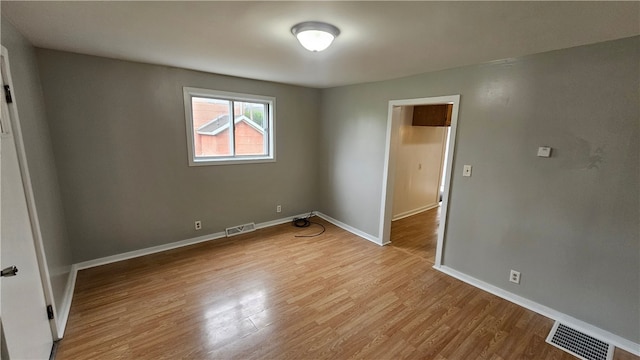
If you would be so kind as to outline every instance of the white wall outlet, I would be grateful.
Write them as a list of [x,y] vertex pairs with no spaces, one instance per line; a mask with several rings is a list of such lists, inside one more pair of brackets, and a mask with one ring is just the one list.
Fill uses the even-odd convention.
[[514,270],[510,270],[510,274],[509,281],[518,284],[520,284],[520,272]]
[[202,225],[201,221],[197,220],[199,221],[195,221],[194,224],[195,230],[200,230],[202,229]]
[[276,207],[276,211],[277,213],[281,213],[282,209],[281,205],[277,205]]
[[463,168],[463,176],[468,177],[472,176],[471,175],[472,170],[472,166],[470,165],[464,165]]

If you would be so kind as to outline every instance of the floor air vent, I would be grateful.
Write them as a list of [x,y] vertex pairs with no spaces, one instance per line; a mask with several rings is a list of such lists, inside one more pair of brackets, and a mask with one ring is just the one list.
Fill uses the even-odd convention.
[[255,230],[255,223],[250,223],[242,225],[241,225],[225,229],[226,236],[228,237],[236,235],[243,233],[250,232]]
[[583,360],[610,360],[613,358],[614,346],[560,323],[556,321],[546,340],[546,342],[559,348]]

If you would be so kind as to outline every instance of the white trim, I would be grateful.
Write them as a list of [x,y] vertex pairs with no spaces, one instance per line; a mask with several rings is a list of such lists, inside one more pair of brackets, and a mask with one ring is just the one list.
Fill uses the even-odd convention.
[[189,166],[199,166],[222,165],[235,165],[240,164],[263,163],[269,163],[276,162],[274,158],[254,156],[253,157],[247,156],[245,157],[241,156],[237,156],[233,158],[218,159],[208,158],[198,160],[194,160]]
[[[11,127],[15,144],[21,176],[23,184],[30,222],[33,235],[36,254],[46,305],[51,305],[53,310],[54,318],[57,318],[57,307],[53,294],[47,260],[44,248],[39,218],[36,206],[30,173],[28,165],[18,112],[17,103],[11,73],[8,54],[8,50],[3,46],[1,48],[1,54],[4,61],[6,74],[4,80],[10,87],[13,92],[13,101],[7,107],[10,114],[10,119],[13,120]],[[49,322],[50,327],[52,334],[52,339],[57,340],[61,338],[54,320]]]
[[[390,173],[395,174],[395,161],[392,161],[391,153],[393,148],[397,147],[397,143],[399,126],[393,126],[393,116],[394,108],[390,100],[388,107],[388,114],[386,135],[385,144],[385,152],[383,168],[382,190],[381,199],[379,236],[382,241],[390,242],[391,226],[390,227],[391,220],[393,192],[395,176],[390,176]],[[389,219],[389,226],[387,226],[387,219]],[[395,155],[395,148],[393,152]]]
[[[276,162],[276,147],[275,143],[276,135],[276,97],[222,91],[209,89],[190,87],[183,87],[183,93],[186,131],[188,151],[188,162],[189,166],[228,165],[254,163]],[[267,104],[267,125],[268,135],[266,147],[268,154],[263,156],[248,156],[236,155],[228,157],[205,157],[195,158],[192,110],[192,105],[191,100],[192,96],[197,96],[235,101],[256,102]],[[233,132],[233,127],[229,127],[230,131]]]
[[77,274],[77,265],[72,265],[68,276],[67,283],[65,287],[64,297],[62,301],[60,313],[57,319],[56,325],[57,327],[59,338],[63,338],[66,327],[68,320],[70,310],[74,292]]
[[438,207],[440,204],[438,203],[434,203],[436,204],[432,204],[424,206],[395,215],[392,219],[392,221],[396,221],[405,218],[424,212]]
[[451,179],[453,175],[453,163],[455,152],[455,148],[457,129],[459,105],[460,105],[460,95],[456,95],[453,104],[452,114],[447,153],[448,155],[446,159],[446,169],[444,189],[442,196],[442,200],[439,226],[435,260],[435,265],[441,265],[442,263],[444,240],[446,230],[446,226],[448,214],[448,204],[450,193],[450,189]]
[[390,243],[390,241],[385,243],[381,243],[379,238],[362,231],[344,223],[337,220],[327,215],[320,212],[314,213],[321,218],[353,234],[370,241],[378,245],[386,245]]
[[299,218],[303,218],[309,216],[309,213],[303,213],[305,214],[301,214],[284,218],[274,220],[257,224],[256,224],[255,228],[260,229],[278,225],[286,223],[291,222],[295,219]]
[[381,197],[380,220],[380,224],[379,235],[382,243],[386,244],[390,242],[391,225],[392,217],[393,190],[395,174],[392,172],[395,168],[396,145],[398,136],[399,120],[394,121],[393,112],[394,107],[449,103],[453,103],[448,157],[446,160],[446,174],[444,190],[442,198],[442,206],[436,251],[435,264],[439,267],[442,263],[442,252],[446,227],[448,208],[448,202],[452,172],[458,117],[458,112],[460,100],[460,95],[454,95],[389,101],[385,150],[385,154],[382,178],[383,189]]
[[549,318],[563,323],[572,327],[582,332],[614,345],[637,356],[640,356],[640,345],[631,341],[565,314],[495,286],[482,281],[453,269],[446,266],[434,266],[433,268],[475,287],[485,291]]
[[78,270],[81,270],[108,264],[161,252],[187,246],[203,242],[226,237],[225,232],[216,232],[218,233],[209,234],[179,241],[147,248],[132,251],[120,254],[109,256],[87,261],[81,262],[74,265]]

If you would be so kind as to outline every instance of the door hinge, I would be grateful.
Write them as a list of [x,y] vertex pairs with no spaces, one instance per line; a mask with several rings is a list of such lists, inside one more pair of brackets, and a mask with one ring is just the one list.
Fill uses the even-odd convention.
[[7,103],[11,103],[13,102],[12,99],[11,90],[9,85],[4,85],[5,94],[5,98]]
[[46,309],[47,309],[47,315],[49,320],[55,319],[54,318],[54,314],[53,310],[52,305],[48,305]]

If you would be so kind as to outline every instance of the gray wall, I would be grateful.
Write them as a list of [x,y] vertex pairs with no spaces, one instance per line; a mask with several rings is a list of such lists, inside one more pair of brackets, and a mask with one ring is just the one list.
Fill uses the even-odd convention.
[[[317,166],[319,118],[319,90],[151,65],[48,50],[38,49],[38,59],[69,233],[72,244],[74,263],[223,231],[227,227],[252,222],[259,223],[311,211],[318,202]],[[188,167],[182,86],[198,87],[276,97],[276,163]],[[203,230],[194,231],[194,220],[202,220]],[[283,212],[278,215],[275,211],[277,204],[281,204]]]
[[[461,100],[449,206],[448,231],[445,238],[444,265],[577,318],[635,342],[640,342],[640,193],[639,129],[640,37],[626,39],[388,81],[329,89],[322,92],[322,120],[320,155],[320,211],[372,235],[378,235],[388,100],[461,94]],[[553,146],[553,155],[550,159],[536,158],[537,146]],[[519,286],[507,281],[510,268],[522,271],[522,280]],[[468,179],[461,176],[463,164],[473,164],[473,176]]]
[[59,314],[63,303],[64,293],[72,262],[70,244],[68,239],[58,181],[48,126],[46,121],[44,104],[38,71],[35,50],[31,45],[6,19],[2,17],[1,24],[1,43],[8,51],[14,88],[13,92],[15,96],[32,184],[37,213],[39,218],[43,242],[54,300]]

